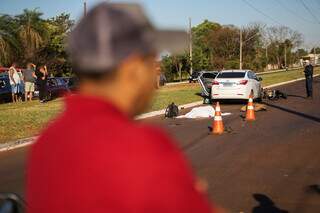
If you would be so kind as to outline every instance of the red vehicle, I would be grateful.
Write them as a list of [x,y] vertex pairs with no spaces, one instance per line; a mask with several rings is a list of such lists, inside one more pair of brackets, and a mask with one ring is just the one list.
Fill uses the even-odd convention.
[[0,73],[5,72],[9,70],[9,68],[4,67],[0,67]]

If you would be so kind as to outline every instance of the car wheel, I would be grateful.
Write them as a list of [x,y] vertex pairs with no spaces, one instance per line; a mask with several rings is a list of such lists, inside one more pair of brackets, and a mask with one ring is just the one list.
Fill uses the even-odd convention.
[[263,102],[262,101],[262,99],[263,98],[259,97],[258,98],[257,97],[255,101],[259,103]]
[[257,99],[256,97],[256,102],[260,102],[258,103],[262,102],[262,99],[264,95],[263,93],[263,89],[261,89],[259,93],[259,95]]
[[47,101],[53,100],[52,99],[52,93],[50,92],[49,91],[47,97]]
[[211,104],[212,102],[211,98],[205,97],[203,100],[203,104]]

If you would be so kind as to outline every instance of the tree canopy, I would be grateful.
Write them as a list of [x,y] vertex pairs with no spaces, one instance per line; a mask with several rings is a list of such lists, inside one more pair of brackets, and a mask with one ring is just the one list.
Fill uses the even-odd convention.
[[30,10],[26,9],[20,14],[15,16],[3,15],[0,16],[0,65],[5,66],[9,66],[12,62],[16,62],[21,66],[25,66],[26,63],[31,62],[37,64],[46,64],[53,74],[59,75],[70,72],[70,64],[65,49],[65,41],[68,34],[74,24],[74,21],[70,19],[70,15],[63,13],[55,17],[47,19],[43,19],[43,14],[37,9]]
[[[251,23],[241,29],[242,33],[243,49],[243,68],[258,71],[262,71],[266,68],[267,64],[280,68],[285,66],[285,58],[288,66],[297,62],[302,53],[303,54],[302,50],[308,52],[303,49],[297,49],[303,41],[301,33],[284,26],[269,27],[260,23]],[[192,28],[193,48],[193,71],[210,70],[233,69],[239,69],[240,48],[240,28],[232,25],[224,25],[206,20]],[[172,78],[171,74],[175,75],[179,72],[189,72],[190,66],[190,59],[188,51],[178,56],[172,56],[168,55],[163,58],[162,62],[162,66],[168,79]],[[175,66],[179,64],[182,66]]]

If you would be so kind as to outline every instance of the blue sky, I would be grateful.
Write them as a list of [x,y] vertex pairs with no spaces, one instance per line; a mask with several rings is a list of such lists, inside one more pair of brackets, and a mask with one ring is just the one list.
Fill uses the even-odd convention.
[[[206,19],[223,24],[232,24],[238,26],[243,26],[252,22],[260,22],[272,25],[282,24],[299,31],[304,34],[305,42],[305,47],[310,48],[314,45],[320,45],[320,0],[139,0],[134,1],[139,2],[145,7],[147,12],[157,27],[164,28],[187,28],[188,22],[188,17],[192,17],[193,24],[197,24]],[[63,12],[71,13],[72,18],[77,19],[83,14],[83,0],[0,0],[0,13],[4,13],[14,15],[19,13],[25,8],[37,8],[44,13],[44,17],[51,17]],[[103,0],[87,0],[87,5],[90,8]],[[245,1],[249,2],[256,8],[266,14],[271,18],[266,17],[246,4]],[[300,1],[303,1],[316,17],[309,13]],[[120,0],[108,0],[114,2]],[[272,20],[277,20],[277,24]]]

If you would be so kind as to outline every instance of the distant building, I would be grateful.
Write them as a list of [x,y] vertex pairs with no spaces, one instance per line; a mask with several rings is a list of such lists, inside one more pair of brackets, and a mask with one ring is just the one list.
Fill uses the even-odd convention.
[[309,54],[307,55],[302,57],[300,60],[301,65],[304,65],[305,64],[307,60],[309,60],[311,64],[316,65],[320,65],[320,54]]

